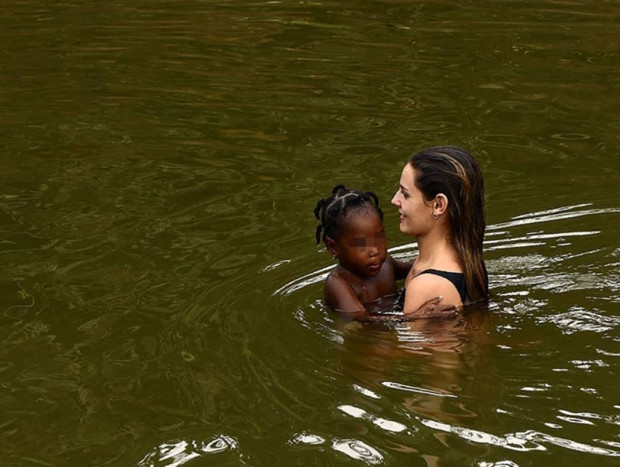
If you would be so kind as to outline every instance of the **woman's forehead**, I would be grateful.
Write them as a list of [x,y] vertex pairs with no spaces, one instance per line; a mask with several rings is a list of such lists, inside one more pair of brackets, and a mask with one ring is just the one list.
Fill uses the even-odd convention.
[[402,171],[400,179],[400,184],[406,188],[410,188],[414,186],[415,170],[410,164],[406,164]]

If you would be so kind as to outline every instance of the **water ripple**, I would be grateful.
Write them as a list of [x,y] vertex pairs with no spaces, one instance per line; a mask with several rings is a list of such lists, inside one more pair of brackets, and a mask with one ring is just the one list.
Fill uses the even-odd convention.
[[399,433],[407,430],[407,426],[401,423],[391,420],[389,420],[371,415],[363,409],[349,405],[341,405],[337,408],[352,417],[362,419],[368,420],[388,432]]
[[620,317],[614,316],[605,316],[594,311],[590,311],[580,307],[576,307],[566,312],[555,315],[551,315],[538,318],[537,321],[540,323],[550,322],[555,324],[567,335],[577,332],[589,331],[593,332],[602,333],[613,330],[620,325]]
[[322,437],[317,435],[305,432],[303,432],[293,436],[293,438],[287,444],[299,444],[310,445],[314,446],[323,444],[326,440]]
[[388,381],[381,382],[381,384],[386,387],[403,391],[417,393],[434,396],[448,398],[455,398],[458,396],[451,394],[428,389],[424,388],[416,387],[400,383]]
[[498,446],[512,450],[519,451],[543,451],[547,449],[544,444],[549,444],[562,447],[576,451],[605,456],[620,457],[620,452],[610,449],[590,445],[532,430],[508,434],[501,436],[494,435],[481,431],[442,423],[426,419],[420,420],[425,426],[442,431],[452,433],[471,442]]
[[620,213],[620,208],[603,208],[579,210],[573,211],[577,208],[589,206],[591,204],[581,204],[567,207],[527,214],[513,218],[513,220],[507,222],[495,224],[488,227],[489,231],[542,223],[551,222],[568,219],[579,218],[586,216],[604,214],[616,214]]
[[353,439],[334,439],[332,443],[332,447],[335,451],[340,452],[356,460],[359,460],[370,465],[377,465],[384,462],[383,456],[373,447],[359,440]]
[[171,443],[164,443],[158,446],[150,453],[145,456],[138,464],[141,467],[151,467],[159,465],[163,462],[168,467],[176,467],[187,463],[195,459],[208,455],[221,453],[228,450],[238,450],[238,443],[234,438],[224,435],[219,435],[207,441],[189,441],[183,440]]

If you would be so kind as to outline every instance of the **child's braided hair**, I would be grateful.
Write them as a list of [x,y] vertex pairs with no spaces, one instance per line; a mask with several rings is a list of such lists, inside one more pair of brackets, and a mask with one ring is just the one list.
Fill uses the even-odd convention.
[[375,209],[382,221],[383,219],[383,213],[379,205],[378,197],[372,192],[364,192],[348,189],[344,185],[340,184],[332,188],[332,193],[330,197],[319,200],[314,210],[314,214],[319,223],[316,230],[316,239],[317,245],[327,237],[337,238],[345,218],[350,211],[356,209]]

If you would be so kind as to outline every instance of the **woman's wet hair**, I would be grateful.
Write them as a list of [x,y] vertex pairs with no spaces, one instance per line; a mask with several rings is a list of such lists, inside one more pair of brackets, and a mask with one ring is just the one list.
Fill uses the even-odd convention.
[[420,190],[427,201],[433,200],[441,192],[448,198],[448,214],[452,233],[450,239],[459,256],[469,299],[474,300],[488,298],[488,277],[483,258],[483,242],[486,224],[485,203],[485,186],[482,173],[476,160],[466,151],[460,147],[446,146],[425,149],[410,157],[409,163],[415,171],[414,184]]
[[346,188],[343,184],[338,184],[332,189],[331,196],[319,200],[314,210],[314,214],[319,223],[317,227],[315,235],[317,244],[329,237],[333,239],[337,239],[342,230],[342,228],[347,217],[351,212],[370,209],[375,211],[383,222],[383,213],[379,205],[378,197],[372,192],[363,192]]

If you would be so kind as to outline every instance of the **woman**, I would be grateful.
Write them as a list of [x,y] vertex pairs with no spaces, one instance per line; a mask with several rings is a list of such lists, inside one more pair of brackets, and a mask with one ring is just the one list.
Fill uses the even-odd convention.
[[400,215],[400,229],[403,233],[417,237],[419,253],[406,279],[403,309],[405,313],[414,313],[426,302],[439,295],[443,297],[441,304],[460,305],[487,298],[488,292],[488,278],[483,259],[482,245],[485,228],[485,192],[483,176],[477,163],[465,150],[457,147],[432,147],[413,155],[403,169],[399,189],[392,199],[392,204],[398,208]]

